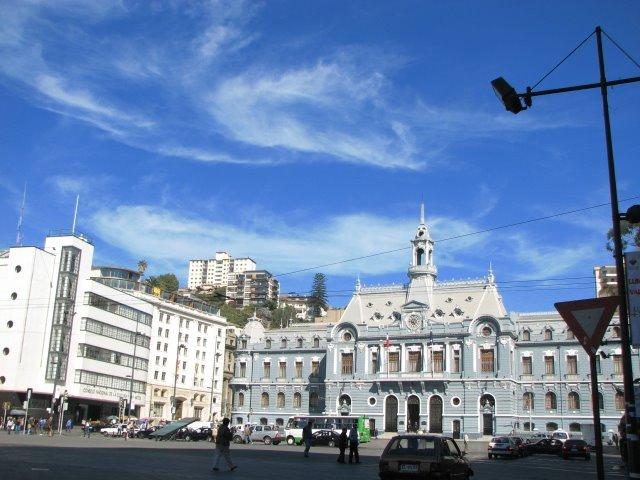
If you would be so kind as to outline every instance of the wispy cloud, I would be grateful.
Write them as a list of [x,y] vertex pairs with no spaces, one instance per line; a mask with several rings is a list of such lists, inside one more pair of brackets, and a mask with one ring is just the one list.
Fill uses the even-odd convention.
[[[261,268],[267,268],[274,273],[282,273],[407,246],[406,250],[368,260],[349,262],[322,269],[328,273],[338,275],[353,275],[360,273],[372,275],[400,271],[407,265],[410,254],[409,241],[416,227],[416,218],[391,218],[365,213],[335,216],[324,219],[321,223],[304,227],[285,224],[281,221],[264,222],[264,213],[241,226],[223,219],[212,221],[170,210],[146,205],[136,205],[98,211],[91,219],[91,227],[102,239],[134,256],[145,256],[164,265],[180,266],[184,271],[186,259],[208,258],[216,248],[223,248],[233,252],[236,256],[248,255],[256,259]],[[439,265],[458,266],[461,262],[456,256],[470,247],[480,245],[486,240],[482,235],[455,242],[451,242],[437,252]],[[434,234],[441,238],[472,231],[474,227],[459,220],[435,217],[432,221]],[[138,231],[144,231],[146,235],[140,236]]]

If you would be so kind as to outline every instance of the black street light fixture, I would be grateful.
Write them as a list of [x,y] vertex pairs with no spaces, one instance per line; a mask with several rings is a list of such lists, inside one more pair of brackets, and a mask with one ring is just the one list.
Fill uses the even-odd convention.
[[[581,46],[595,33],[597,42],[600,82],[545,90],[534,91],[528,86],[525,93],[518,93],[504,78],[498,77],[490,83],[506,110],[516,114],[532,106],[532,97],[590,89],[599,88],[601,92],[605,132],[613,229],[614,251],[618,290],[620,299],[619,314],[620,321],[625,405],[627,461],[627,467],[630,478],[640,478],[640,443],[638,435],[638,425],[636,414],[631,352],[630,331],[628,314],[626,281],[625,277],[623,251],[620,223],[621,218],[633,223],[640,222],[640,206],[634,205],[622,216],[619,211],[617,189],[609,113],[607,87],[640,81],[640,77],[632,77],[611,81],[606,80],[602,38],[603,30],[599,27],[555,67],[552,71]],[[598,455],[597,472],[599,480],[604,479],[604,470],[602,459]],[[617,43],[607,36],[633,63],[639,66]],[[598,433],[600,425],[594,425],[596,432],[596,443],[601,443]]]

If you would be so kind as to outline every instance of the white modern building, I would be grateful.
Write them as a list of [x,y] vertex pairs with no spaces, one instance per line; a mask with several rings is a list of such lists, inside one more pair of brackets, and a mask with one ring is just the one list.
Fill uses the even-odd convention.
[[87,418],[94,419],[117,414],[120,398],[130,399],[139,406],[146,402],[146,388],[153,307],[132,295],[116,290],[91,279],[91,265],[94,247],[85,236],[64,234],[47,236],[43,249],[36,247],[13,247],[0,254],[0,347],[2,354],[0,365],[0,400],[9,401],[14,408],[23,404],[28,388],[33,391],[30,405],[34,414],[43,414],[52,404],[52,398],[58,398],[66,392],[68,398],[67,415],[77,422]]
[[289,306],[295,309],[296,313],[295,318],[302,321],[307,321],[311,315],[309,302],[310,304],[311,297],[303,295],[289,294],[281,294],[279,297],[279,306],[282,307]]
[[221,406],[226,321],[213,306],[197,300],[173,294],[152,295],[152,289],[140,282],[140,272],[116,267],[92,267],[94,247],[83,235],[48,235],[43,249],[36,247],[13,247],[0,252],[0,402],[10,402],[13,409],[20,409],[29,389],[33,391],[29,406],[33,415],[42,415],[54,404],[53,399],[65,394],[68,399],[65,418],[70,417],[77,423],[85,419],[97,419],[119,414],[121,400],[131,405],[133,415],[168,419],[189,416],[212,419],[219,415]]
[[188,289],[193,290],[204,287],[227,287],[229,284],[229,280],[234,278],[233,273],[242,273],[246,271],[256,269],[256,262],[252,259],[247,257],[234,259],[228,252],[217,252],[214,258],[210,259],[195,259],[189,261],[188,284]]

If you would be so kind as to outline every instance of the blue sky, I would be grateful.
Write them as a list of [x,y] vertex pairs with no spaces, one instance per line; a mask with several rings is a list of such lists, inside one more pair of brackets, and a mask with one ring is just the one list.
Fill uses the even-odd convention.
[[[75,194],[82,195],[78,227],[95,241],[98,263],[134,267],[140,257],[149,261],[149,273],[176,272],[184,283],[189,258],[208,257],[218,250],[255,258],[259,266],[278,274],[406,246],[417,225],[420,199],[424,200],[433,238],[438,239],[609,201],[600,100],[597,90],[536,99],[533,108],[516,116],[504,111],[491,90],[490,80],[502,74],[519,89],[534,83],[599,24],[634,56],[640,58],[640,4],[632,1],[484,2],[284,2],[126,2],[60,1],[0,1],[0,50],[0,246],[13,244],[23,183],[29,182],[24,232],[26,244],[40,245],[47,231],[71,227]],[[436,244],[436,260],[442,280],[484,276],[491,261],[510,311],[552,310],[554,301],[593,296],[592,266],[612,262],[603,240],[610,221],[608,208],[599,209]],[[613,88],[610,98],[620,198],[640,195],[637,134],[640,85]],[[409,250],[325,268],[332,304],[346,304],[358,273],[366,285],[406,281]],[[539,87],[546,88],[597,81],[596,45],[591,40]],[[606,41],[605,48],[609,78],[639,75],[638,69]],[[312,272],[281,276],[282,291],[307,292]],[[525,280],[561,278],[544,284]]]

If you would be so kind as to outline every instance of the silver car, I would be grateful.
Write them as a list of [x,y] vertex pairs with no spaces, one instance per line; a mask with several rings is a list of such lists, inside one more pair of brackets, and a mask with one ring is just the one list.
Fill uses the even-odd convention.
[[278,444],[281,439],[281,435],[277,428],[278,427],[267,425],[256,425],[252,427],[252,432],[250,436],[251,441],[263,442],[268,445],[271,444]]
[[513,458],[520,456],[517,445],[513,439],[509,437],[505,436],[500,436],[496,437],[493,437],[489,443],[488,448],[488,459],[496,458],[499,456],[505,456]]

